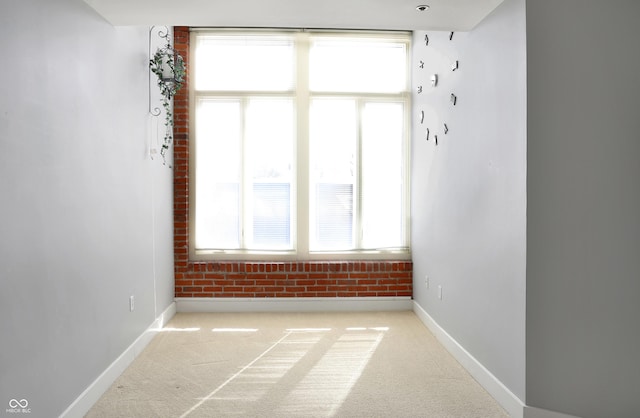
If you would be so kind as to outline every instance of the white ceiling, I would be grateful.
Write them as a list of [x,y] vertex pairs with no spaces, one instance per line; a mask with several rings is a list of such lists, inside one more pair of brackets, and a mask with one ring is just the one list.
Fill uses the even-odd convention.
[[[248,27],[275,27],[410,30],[470,31],[504,0],[292,0],[84,0],[114,26],[141,25]],[[420,12],[415,9],[420,3],[431,6],[427,11]]]

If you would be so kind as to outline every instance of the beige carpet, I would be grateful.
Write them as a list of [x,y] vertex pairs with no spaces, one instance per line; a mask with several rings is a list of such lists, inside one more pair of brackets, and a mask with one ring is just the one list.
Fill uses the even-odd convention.
[[412,312],[380,312],[376,313],[305,313],[177,314],[89,412],[87,417],[423,417],[437,418],[444,417],[478,418],[507,417],[506,413],[484,390],[445,350]]

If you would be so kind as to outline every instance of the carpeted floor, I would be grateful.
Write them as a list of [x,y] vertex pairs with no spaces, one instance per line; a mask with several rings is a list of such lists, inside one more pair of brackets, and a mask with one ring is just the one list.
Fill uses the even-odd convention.
[[357,313],[291,313],[177,314],[86,415],[91,418],[100,417],[381,417],[479,418],[508,417],[506,413],[484,390],[446,351],[412,312]]

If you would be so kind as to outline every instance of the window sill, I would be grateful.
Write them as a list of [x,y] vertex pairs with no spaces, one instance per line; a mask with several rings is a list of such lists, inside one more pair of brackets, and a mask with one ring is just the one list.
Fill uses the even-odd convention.
[[189,259],[193,261],[200,261],[204,262],[211,261],[301,261],[326,261],[387,260],[398,260],[400,261],[411,260],[412,256],[409,250],[399,250],[383,250],[361,251],[356,252],[350,251],[333,251],[313,252],[306,254],[299,254],[291,252],[244,252],[224,251],[198,250],[190,254]]

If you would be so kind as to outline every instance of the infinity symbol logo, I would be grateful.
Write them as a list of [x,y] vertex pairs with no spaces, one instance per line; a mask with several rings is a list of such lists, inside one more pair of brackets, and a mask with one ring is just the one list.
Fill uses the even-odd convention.
[[20,400],[12,399],[9,402],[9,407],[12,408],[26,408],[28,405],[29,404],[27,400],[25,399]]

